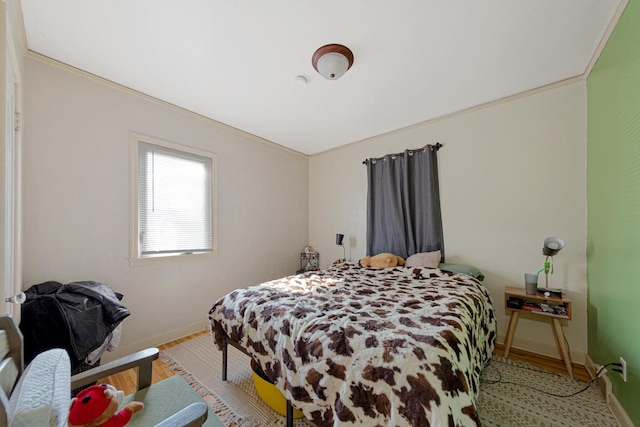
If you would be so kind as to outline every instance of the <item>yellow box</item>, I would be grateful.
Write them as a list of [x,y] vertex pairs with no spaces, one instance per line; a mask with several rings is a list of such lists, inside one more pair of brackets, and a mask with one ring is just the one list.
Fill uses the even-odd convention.
[[[286,400],[284,396],[276,386],[270,382],[264,379],[256,373],[255,367],[259,366],[252,358],[251,363],[252,373],[255,387],[259,396],[268,406],[281,415],[286,416]],[[304,417],[303,411],[293,408],[293,417],[296,419]]]

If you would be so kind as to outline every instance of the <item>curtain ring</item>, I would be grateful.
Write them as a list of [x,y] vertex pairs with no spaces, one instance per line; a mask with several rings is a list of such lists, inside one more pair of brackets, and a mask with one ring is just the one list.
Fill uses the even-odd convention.
[[374,164],[376,164],[376,159],[371,159],[371,163]]
[[409,151],[408,154],[409,156],[413,156],[414,152],[413,151]]
[[391,159],[394,160],[396,159],[396,155],[391,155]]

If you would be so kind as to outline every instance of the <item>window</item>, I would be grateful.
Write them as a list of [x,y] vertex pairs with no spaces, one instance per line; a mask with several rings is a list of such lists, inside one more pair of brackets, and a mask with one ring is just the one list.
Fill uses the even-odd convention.
[[214,178],[216,166],[216,158],[213,154],[141,135],[131,134],[135,190],[135,200],[131,202],[135,206],[132,255],[131,262],[136,263],[142,260],[155,260],[187,255],[211,254],[216,251],[215,214],[215,191]]

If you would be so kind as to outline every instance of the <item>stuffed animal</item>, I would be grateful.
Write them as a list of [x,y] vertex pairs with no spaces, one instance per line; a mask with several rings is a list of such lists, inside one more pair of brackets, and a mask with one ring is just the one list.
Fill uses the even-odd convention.
[[404,259],[400,257],[390,253],[383,253],[373,256],[367,256],[359,260],[360,265],[365,267],[382,268],[390,268],[404,265],[405,261]]
[[117,413],[116,412],[123,398],[124,392],[116,390],[114,386],[106,384],[102,384],[89,387],[79,393],[76,397],[72,399],[68,417],[68,427],[96,427],[100,426],[111,427],[121,427],[127,424],[135,413],[139,412],[145,407],[143,403],[134,401],[126,404],[122,410]]

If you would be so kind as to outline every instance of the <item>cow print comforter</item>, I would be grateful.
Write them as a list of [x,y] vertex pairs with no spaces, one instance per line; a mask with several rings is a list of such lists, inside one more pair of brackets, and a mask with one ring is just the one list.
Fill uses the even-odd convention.
[[321,271],[292,276],[231,292],[216,302],[209,313],[217,346],[222,349],[223,333],[241,345],[260,365],[266,374],[295,406],[318,426],[358,425],[373,426],[463,426],[480,424],[475,402],[478,395],[481,370],[492,354],[496,332],[496,322],[489,294],[485,287],[471,277],[423,267],[383,269],[364,268],[354,263],[345,263]]

